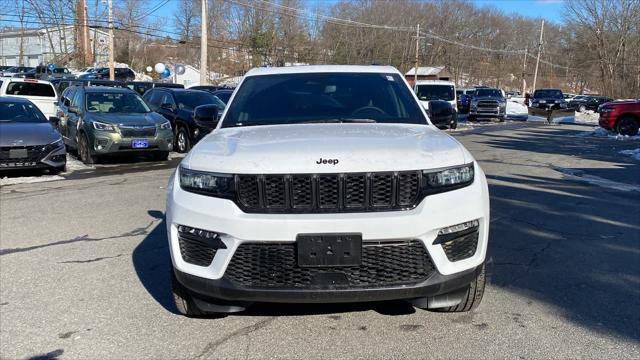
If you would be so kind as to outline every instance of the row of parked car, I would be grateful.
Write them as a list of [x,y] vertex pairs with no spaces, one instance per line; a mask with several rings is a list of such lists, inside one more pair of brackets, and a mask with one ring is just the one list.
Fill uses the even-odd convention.
[[[51,69],[45,66],[30,67],[20,66],[0,66],[0,76],[7,77],[17,77],[44,80],[68,79],[89,80],[110,80],[110,69],[106,67],[89,67],[81,69],[79,72],[73,72],[69,69],[64,67],[55,67]],[[132,69],[125,67],[119,67],[114,69],[114,79],[118,81],[132,81],[136,79],[136,74]]]
[[195,143],[212,130],[225,105],[223,98],[228,101],[233,89],[210,86],[186,89],[182,86],[154,83],[106,81],[102,80],[78,81],[61,80],[52,82],[33,79],[11,78],[0,78],[0,169],[15,168],[49,168],[53,173],[63,171],[66,165],[66,149],[76,150],[80,158],[85,164],[92,164],[105,156],[124,153],[135,153],[148,155],[157,160],[167,160],[170,151],[187,152]]

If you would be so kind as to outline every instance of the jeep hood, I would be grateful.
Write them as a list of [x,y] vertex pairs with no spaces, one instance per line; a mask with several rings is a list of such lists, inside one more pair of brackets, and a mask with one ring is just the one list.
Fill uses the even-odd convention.
[[[430,169],[464,164],[472,161],[471,155],[455,140],[445,133],[431,126],[423,125],[389,124],[300,124],[230,128],[217,129],[199,142],[183,161],[183,165],[193,169],[223,173],[252,174],[323,173],[388,171]],[[320,159],[330,160],[323,164]]]

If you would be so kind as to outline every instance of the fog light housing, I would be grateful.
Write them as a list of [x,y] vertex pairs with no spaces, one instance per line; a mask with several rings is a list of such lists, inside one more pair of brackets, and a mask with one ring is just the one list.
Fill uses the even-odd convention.
[[64,154],[57,154],[59,155],[55,155],[50,158],[50,161],[55,162],[64,162],[66,158],[66,155]]
[[227,248],[221,239],[219,233],[195,228],[182,225],[177,225],[178,234],[178,238],[181,256],[184,261],[191,264],[201,266],[209,266],[213,260],[217,250]]
[[440,229],[436,238],[433,243],[435,245],[440,244],[449,261],[454,262],[472,257],[476,253],[479,236],[479,220],[474,220]]

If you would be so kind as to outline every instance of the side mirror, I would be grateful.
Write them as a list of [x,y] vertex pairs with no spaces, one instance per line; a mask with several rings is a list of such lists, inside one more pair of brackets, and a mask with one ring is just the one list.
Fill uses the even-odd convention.
[[69,108],[68,106],[68,110],[70,113],[79,114],[79,112],[80,112],[78,107],[74,106],[70,106]]
[[59,126],[60,120],[58,117],[52,116],[53,117],[49,117],[49,121],[53,126],[57,128]]
[[218,117],[218,112],[219,110],[217,105],[202,105],[195,108],[193,118],[197,125],[206,128],[213,129],[216,127],[219,120]]
[[160,108],[166,110],[171,111],[171,112],[175,111],[175,109],[174,105],[168,103],[164,103],[160,105]]

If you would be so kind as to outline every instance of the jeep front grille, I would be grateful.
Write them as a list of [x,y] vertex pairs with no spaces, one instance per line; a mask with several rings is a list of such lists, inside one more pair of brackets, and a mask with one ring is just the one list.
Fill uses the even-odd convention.
[[413,208],[419,203],[421,175],[420,171],[400,172],[324,174],[264,175],[236,175],[237,202],[244,211],[250,213],[267,213],[271,212],[284,213],[348,212],[405,210]]
[[[362,263],[357,266],[313,267],[298,267],[297,262],[296,247],[295,243],[243,243],[238,247],[223,276],[238,285],[247,288],[274,289],[305,289],[342,288],[378,288],[419,283],[426,280],[435,270],[430,258],[422,242],[418,240],[400,240],[384,242],[363,242]],[[344,279],[339,283],[325,281],[327,277]]]

